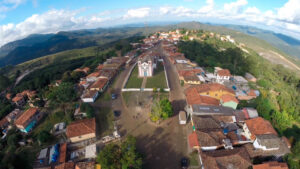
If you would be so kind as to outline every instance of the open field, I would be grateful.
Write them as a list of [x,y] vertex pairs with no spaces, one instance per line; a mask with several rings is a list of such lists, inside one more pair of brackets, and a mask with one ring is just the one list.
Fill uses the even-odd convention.
[[139,78],[138,75],[138,68],[136,65],[132,72],[125,87],[126,88],[140,88],[142,84],[143,78]]
[[154,76],[152,77],[147,77],[146,89],[147,88],[167,88],[166,77],[165,75],[164,68],[163,64],[160,62],[158,62],[157,67],[158,68],[154,69]]

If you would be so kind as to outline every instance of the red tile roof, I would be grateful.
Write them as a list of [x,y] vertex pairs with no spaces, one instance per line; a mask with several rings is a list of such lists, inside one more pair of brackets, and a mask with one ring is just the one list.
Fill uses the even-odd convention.
[[19,95],[15,96],[12,100],[13,102],[17,102],[23,99],[24,97],[22,95]]
[[67,143],[64,143],[60,145],[60,149],[59,162],[62,163],[66,162],[66,158],[67,148]]
[[288,165],[285,163],[280,163],[276,161],[271,161],[273,162],[267,162],[263,164],[261,164],[253,165],[253,169],[288,169]]
[[192,76],[200,73],[203,71],[200,69],[193,69],[189,70],[179,70],[178,72],[179,76]]
[[99,90],[103,89],[103,87],[107,84],[108,80],[109,79],[103,78],[101,78],[99,79],[90,86],[90,89],[101,89]]
[[223,69],[218,71],[217,70],[217,74],[220,76],[232,76],[229,70],[227,69]]
[[228,94],[224,94],[226,95],[222,95],[221,98],[221,99],[223,102],[224,103],[232,101],[238,104],[240,102],[236,99],[237,98],[233,96]]
[[27,110],[16,119],[15,124],[18,125],[22,125],[22,126],[33,116],[38,112],[38,108],[30,108]]
[[73,162],[66,162],[68,163],[63,163],[59,165],[55,166],[55,168],[53,169],[74,169],[75,167],[75,163]]
[[100,72],[94,72],[90,74],[86,77],[88,78],[93,77],[99,77],[100,76]]
[[194,88],[196,92],[201,93],[212,91],[226,91],[233,94],[234,96],[235,94],[235,93],[232,89],[228,88],[225,86],[221,84],[215,83],[211,83],[213,84],[204,84],[196,85],[192,86],[185,90],[190,90]]
[[196,89],[194,88],[189,89],[191,90],[186,90],[185,94],[186,94],[187,103],[190,105],[194,104],[207,105],[213,105],[218,106],[219,104],[219,100],[208,96],[202,96],[199,94],[198,93]]
[[251,133],[251,139],[255,140],[257,134],[258,135],[269,134],[273,134],[277,135],[277,133],[273,127],[272,126],[270,122],[266,120],[261,117],[256,117],[258,118],[248,119],[250,120],[245,120],[247,126]]
[[102,70],[104,66],[105,65],[101,64],[99,66],[98,65],[96,69],[98,70]]
[[67,126],[66,134],[68,138],[80,136],[96,132],[96,125],[95,118],[91,118],[93,119],[89,119],[79,120],[72,123]]
[[5,126],[8,125],[9,122],[8,121],[6,117],[3,117],[0,121],[0,128]]
[[76,164],[75,169],[95,169],[95,162],[79,162],[77,163]]
[[188,136],[189,144],[191,148],[196,147],[194,146],[199,146],[198,137],[196,132],[194,132]]

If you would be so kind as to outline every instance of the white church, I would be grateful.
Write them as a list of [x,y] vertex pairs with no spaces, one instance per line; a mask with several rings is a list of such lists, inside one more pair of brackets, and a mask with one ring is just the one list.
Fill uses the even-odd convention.
[[156,67],[156,57],[154,56],[152,56],[148,54],[144,54],[139,57],[138,63],[138,67],[139,77],[151,77],[153,76],[153,72]]

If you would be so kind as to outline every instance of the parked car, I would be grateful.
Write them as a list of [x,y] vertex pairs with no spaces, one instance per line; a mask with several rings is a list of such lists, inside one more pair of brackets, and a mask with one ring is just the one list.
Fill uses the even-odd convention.
[[114,113],[115,118],[117,118],[121,115],[121,111],[117,110],[116,110],[112,113]]
[[118,99],[117,98],[117,94],[111,94],[111,96],[112,100]]
[[181,160],[181,168],[183,169],[187,169],[188,168],[188,164],[189,162],[187,158],[183,157]]

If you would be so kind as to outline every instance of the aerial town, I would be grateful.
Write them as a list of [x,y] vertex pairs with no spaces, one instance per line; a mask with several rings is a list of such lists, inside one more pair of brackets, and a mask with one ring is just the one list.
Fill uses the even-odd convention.
[[[118,144],[129,135],[136,137],[138,148],[145,152],[146,165],[156,168],[179,168],[185,157],[190,161],[190,168],[213,169],[247,169],[251,167],[255,169],[288,169],[287,164],[281,160],[290,152],[291,144],[289,139],[278,134],[269,121],[260,116],[258,111],[252,107],[243,107],[245,102],[250,102],[262,94],[255,87],[257,79],[252,74],[248,73],[243,76],[236,75],[229,70],[221,67],[214,67],[214,70],[209,70],[186,58],[177,46],[180,40],[191,41],[200,37],[188,36],[188,32],[178,29],[167,32],[157,32],[145,38],[139,43],[132,43],[133,50],[122,56],[107,58],[103,63],[99,63],[93,72],[90,67],[79,67],[72,71],[84,74],[74,88],[80,97],[72,115],[75,120],[69,123],[61,122],[51,126],[51,135],[56,138],[52,144],[41,147],[35,156],[33,167],[37,169],[87,169],[102,168],[96,161],[97,157],[104,147],[112,143]],[[0,120],[3,140],[11,129],[16,128],[22,133],[24,139],[18,143],[24,147],[32,144],[32,139],[28,136],[39,128],[49,114],[45,109],[50,103],[45,99],[45,105],[41,107],[33,103],[39,99],[37,91],[25,90],[12,97],[11,93],[6,93],[6,97],[17,108]],[[105,116],[96,111],[97,115],[90,117],[84,105],[88,105],[94,109],[101,111],[109,110],[112,114],[109,130],[103,133],[103,125],[110,119],[98,116]],[[244,51],[248,52],[244,45],[236,42],[232,37],[211,32],[199,38],[213,37],[236,46]],[[155,111],[159,103],[171,104],[172,108],[169,114],[157,115]],[[47,87],[55,89],[64,84],[62,80],[56,80]],[[169,157],[175,160],[174,164],[170,164],[165,162]],[[154,165],[148,162],[153,161]]]

